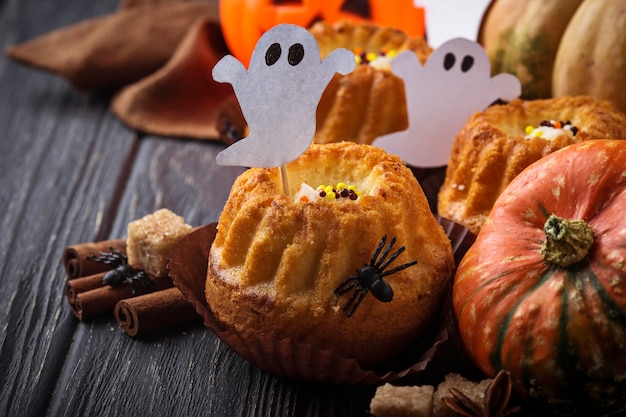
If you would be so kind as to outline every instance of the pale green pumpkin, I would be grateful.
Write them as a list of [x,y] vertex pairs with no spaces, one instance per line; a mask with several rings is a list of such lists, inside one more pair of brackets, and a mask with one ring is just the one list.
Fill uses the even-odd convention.
[[553,76],[553,96],[572,95],[586,95],[613,102],[622,112],[626,112],[626,0],[584,0],[572,18],[562,37],[555,60]]
[[551,98],[553,64],[561,38],[569,21],[583,0],[493,0],[483,17],[478,39],[485,49],[492,63],[492,73],[506,72],[517,76],[522,84],[522,99]]

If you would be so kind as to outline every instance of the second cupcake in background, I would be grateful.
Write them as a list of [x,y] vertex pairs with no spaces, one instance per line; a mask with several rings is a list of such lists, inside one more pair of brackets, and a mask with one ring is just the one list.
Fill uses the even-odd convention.
[[489,214],[495,201],[509,182],[531,163],[556,150],[571,144],[592,139],[626,139],[626,116],[609,102],[597,100],[586,96],[576,96],[526,101],[519,99],[503,105],[495,105],[471,117],[455,139],[446,173],[446,177],[438,196],[438,213],[442,216],[461,224],[474,233],[478,233]]

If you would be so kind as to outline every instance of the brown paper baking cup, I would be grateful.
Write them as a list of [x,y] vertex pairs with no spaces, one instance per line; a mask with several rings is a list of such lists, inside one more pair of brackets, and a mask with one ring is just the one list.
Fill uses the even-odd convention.
[[[216,222],[197,229],[185,238],[171,251],[169,264],[170,276],[175,284],[204,320],[204,324],[214,332],[220,339],[241,356],[264,371],[291,378],[344,385],[371,385],[389,382],[422,371],[435,356],[440,346],[448,340],[454,330],[450,311],[442,311],[440,324],[426,338],[421,334],[419,339],[428,341],[420,344],[419,350],[407,352],[401,363],[408,364],[399,369],[387,370],[376,370],[363,369],[355,359],[343,357],[332,351],[323,349],[291,339],[277,339],[267,334],[252,331],[246,332],[238,332],[222,326],[214,316],[205,298],[205,284],[209,250],[216,234]],[[446,219],[438,217],[440,223],[451,240],[457,263],[474,241],[474,236],[463,227]]]

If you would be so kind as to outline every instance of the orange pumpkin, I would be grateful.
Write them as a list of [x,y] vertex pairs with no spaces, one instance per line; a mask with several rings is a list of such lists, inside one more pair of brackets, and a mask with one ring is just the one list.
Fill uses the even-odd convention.
[[424,9],[414,6],[412,0],[399,0],[391,2],[380,0],[364,0],[358,1],[336,0],[310,0],[290,1],[268,0],[220,0],[220,19],[225,40],[232,54],[239,60],[247,66],[254,47],[262,34],[274,26],[283,23],[291,23],[304,27],[308,27],[317,20],[324,20],[331,23],[341,20],[357,22],[365,20],[383,26],[389,26],[401,30],[411,37],[423,37],[425,32]]
[[589,140],[563,148],[535,162],[514,179],[497,200],[487,221],[458,267],[453,288],[453,298],[460,334],[470,356],[484,373],[493,376],[501,369],[509,371],[517,387],[532,397],[577,410],[582,416],[626,410],[626,259],[626,223],[624,213],[626,205],[626,140]]

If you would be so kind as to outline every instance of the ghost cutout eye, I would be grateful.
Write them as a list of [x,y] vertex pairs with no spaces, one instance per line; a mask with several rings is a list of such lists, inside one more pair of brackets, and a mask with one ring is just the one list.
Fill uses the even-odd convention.
[[444,69],[447,71],[451,69],[454,65],[456,60],[454,54],[449,52],[449,53],[446,54],[444,58]]
[[474,59],[472,56],[468,55],[466,55],[463,59],[462,63],[461,64],[461,69],[463,73],[464,73],[470,70],[472,67],[474,63]]
[[267,66],[271,66],[275,64],[279,59],[281,55],[282,51],[281,47],[279,43],[274,43],[272,44],[271,44],[266,52],[265,57],[265,61]]
[[304,56],[305,51],[303,45],[299,43],[297,43],[291,46],[290,46],[288,54],[288,61],[290,65],[295,66],[299,64],[302,60]]

